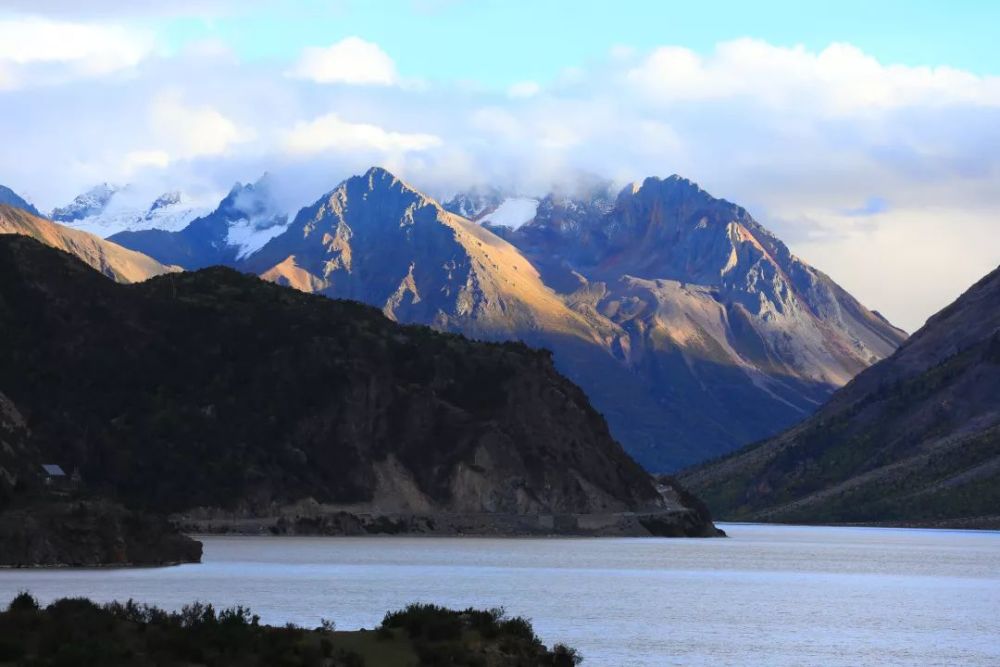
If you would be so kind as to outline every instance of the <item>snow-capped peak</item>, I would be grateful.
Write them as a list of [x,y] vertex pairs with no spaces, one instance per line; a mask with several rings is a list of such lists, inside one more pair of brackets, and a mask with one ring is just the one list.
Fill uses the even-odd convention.
[[120,186],[103,183],[78,196],[67,206],[53,210],[51,218],[67,225],[106,238],[123,231],[136,231],[154,228],[169,231],[176,231],[185,227],[190,221],[207,213],[212,208],[192,201],[180,191],[173,191],[162,194],[150,203],[149,195],[144,195],[131,186]]
[[51,214],[52,219],[59,222],[70,223],[101,214],[105,210],[115,194],[121,190],[120,186],[110,184],[105,182],[94,187],[86,192],[79,195],[69,204],[64,207],[54,208]]
[[266,173],[253,184],[236,183],[220,206],[227,220],[226,245],[237,248],[236,259],[240,260],[254,253],[265,245],[268,241],[282,233],[288,227],[288,216],[279,211],[272,190],[272,177]]

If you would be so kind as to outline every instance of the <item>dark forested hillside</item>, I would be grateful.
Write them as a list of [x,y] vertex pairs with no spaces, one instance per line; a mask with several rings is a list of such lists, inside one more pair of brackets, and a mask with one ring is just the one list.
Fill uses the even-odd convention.
[[117,285],[71,257],[19,236],[0,238],[0,389],[17,405],[43,457],[79,472],[88,487],[139,508],[175,512],[196,507],[225,507],[251,512],[309,497],[321,503],[428,512],[578,513],[675,510],[691,516],[692,512],[659,491],[649,476],[623,452],[580,390],[555,371],[549,354],[516,343],[489,344],[389,321],[376,308],[309,295],[222,268],[164,276],[136,285]]

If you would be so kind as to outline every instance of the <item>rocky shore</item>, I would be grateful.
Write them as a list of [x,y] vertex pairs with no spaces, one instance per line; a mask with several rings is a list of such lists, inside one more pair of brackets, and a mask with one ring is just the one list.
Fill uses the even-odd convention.
[[621,537],[718,537],[726,534],[690,508],[668,511],[572,514],[454,513],[449,512],[431,513],[397,512],[390,513],[348,511],[300,504],[257,515],[216,510],[200,510],[172,517],[184,532],[195,534],[335,536],[360,536],[377,535],[518,537],[533,536]]

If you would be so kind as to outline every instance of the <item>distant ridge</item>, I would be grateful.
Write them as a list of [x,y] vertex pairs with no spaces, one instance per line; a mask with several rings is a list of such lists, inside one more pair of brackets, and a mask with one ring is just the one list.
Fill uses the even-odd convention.
[[0,204],[0,234],[16,234],[30,237],[47,245],[75,256],[98,271],[119,282],[129,283],[140,282],[157,275],[179,270],[176,266],[166,266],[147,256],[85,232],[69,228],[29,213],[25,210]]
[[36,208],[21,197],[15,192],[6,186],[0,185],[0,205],[4,205],[21,209],[35,216],[42,216]]

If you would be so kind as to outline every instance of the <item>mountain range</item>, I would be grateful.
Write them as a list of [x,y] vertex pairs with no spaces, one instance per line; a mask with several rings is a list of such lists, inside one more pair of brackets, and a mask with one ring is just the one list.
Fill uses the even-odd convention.
[[739,206],[710,196],[695,184],[679,177],[645,179],[614,194],[607,183],[594,178],[572,192],[554,192],[539,198],[512,196],[496,188],[461,193],[442,205],[381,168],[347,179],[288,221],[271,202],[267,177],[251,185],[237,184],[215,210],[178,230],[131,230],[111,235],[111,241],[188,270],[222,264],[304,291],[369,303],[399,322],[424,324],[484,340],[516,340],[553,350],[556,367],[584,389],[629,453],[651,471],[671,471],[716,456],[775,433],[812,413],[833,392],[870,364],[891,354],[906,335],[857,301],[824,274],[805,264]]
[[[714,198],[683,178],[649,179],[612,195],[607,183],[538,198],[511,196],[496,188],[462,193],[441,205],[383,169],[346,180],[290,221],[275,213],[267,179],[234,187],[217,210],[178,231],[138,230],[121,236],[149,241],[152,253],[181,249],[172,259],[192,270],[196,265],[226,264],[304,292],[374,304],[387,317],[496,341],[514,339],[554,350],[557,366],[583,380],[596,405],[619,405],[627,418],[640,415],[651,391],[642,381],[655,377],[674,398],[706,432],[716,424],[694,403],[713,395],[725,409],[737,412],[767,394],[786,402],[822,400],[822,389],[846,383],[816,412],[783,433],[682,471],[678,476],[726,519],[828,523],[849,522],[987,527],[1000,525],[996,510],[1000,480],[1000,268],[983,279],[910,338],[861,305],[826,276],[802,262],[740,207]],[[130,278],[105,266],[124,248],[9,207],[0,206],[0,230],[30,236],[64,249],[123,283]],[[421,476],[406,466],[376,473],[378,487],[395,478],[366,509],[456,509],[399,478]],[[202,303],[216,288],[243,301],[257,298],[231,282],[236,274],[214,269],[185,275]],[[657,493],[708,518],[695,499],[664,476]],[[649,506],[649,499],[611,502],[607,498],[587,510]],[[241,226],[264,232],[249,248],[233,241]],[[478,366],[478,380],[462,391],[469,394],[495,382]],[[733,379],[736,370],[754,381],[758,396]],[[663,438],[664,455],[676,462],[676,439]],[[0,396],[3,412],[25,422],[7,397]],[[197,515],[196,529],[210,528],[213,515]],[[154,274],[177,269],[148,259]],[[676,429],[676,412],[660,419]]]
[[934,316],[892,355],[864,371],[836,393],[820,411],[783,434],[682,474],[682,480],[705,498],[718,515],[735,520],[825,523],[834,522],[885,522],[937,526],[1000,528],[1000,267]]

